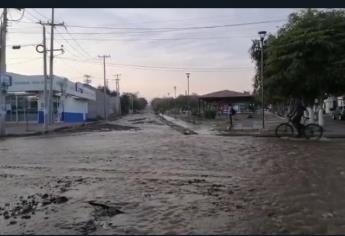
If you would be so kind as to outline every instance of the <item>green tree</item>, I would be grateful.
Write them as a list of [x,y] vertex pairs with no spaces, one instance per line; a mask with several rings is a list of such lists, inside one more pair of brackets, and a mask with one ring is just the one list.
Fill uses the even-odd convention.
[[[106,94],[110,95],[111,96],[117,96],[117,92],[114,90],[110,90],[107,86],[106,89]],[[97,89],[102,92],[104,92],[104,86],[98,86]]]
[[142,110],[146,108],[144,107],[146,107],[148,103],[146,99],[142,97],[136,97],[135,95],[133,102],[134,111],[135,110]]
[[134,111],[139,111],[145,109],[148,103],[146,99],[143,97],[138,97],[138,94],[128,93],[123,93],[121,96],[121,108],[122,114],[128,114],[129,112],[132,108],[132,98],[133,100],[133,107]]
[[121,106],[121,112],[124,116],[125,115],[129,113],[130,105],[130,95],[126,93],[123,93],[120,98]]
[[[290,99],[303,98],[307,103],[311,104],[316,97],[321,101],[327,94],[338,95],[342,95],[345,91],[345,14],[343,10],[319,10],[307,9],[290,15],[288,23],[281,28],[276,35],[269,35],[264,44],[264,90],[266,99],[272,103],[286,101]],[[258,96],[261,92],[260,84],[260,50],[258,50],[259,40],[254,40],[249,52],[256,65],[256,74],[254,78],[254,91]]]
[[185,96],[181,95],[176,98],[175,99],[171,97],[165,98],[155,98],[151,101],[151,105],[154,111],[163,113],[167,111],[179,112],[181,110],[187,110],[189,105],[194,114],[197,113],[198,109],[198,96],[195,94],[191,96]]

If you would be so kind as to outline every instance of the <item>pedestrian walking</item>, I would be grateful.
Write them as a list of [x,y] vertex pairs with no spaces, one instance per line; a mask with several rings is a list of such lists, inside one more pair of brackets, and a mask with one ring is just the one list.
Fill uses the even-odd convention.
[[235,116],[236,112],[233,108],[232,104],[229,104],[228,106],[228,110],[227,114],[228,112],[229,121],[229,125],[228,130],[231,130],[233,126],[233,120],[232,118],[234,114]]

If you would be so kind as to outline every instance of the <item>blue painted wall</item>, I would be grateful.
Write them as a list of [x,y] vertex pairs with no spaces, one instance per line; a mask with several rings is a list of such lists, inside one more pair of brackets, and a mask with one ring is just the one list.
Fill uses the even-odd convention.
[[43,124],[44,122],[44,112],[42,111],[38,111],[38,123]]
[[83,115],[83,113],[77,113],[67,112],[63,112],[62,115],[62,121],[67,122],[81,122],[85,121]]

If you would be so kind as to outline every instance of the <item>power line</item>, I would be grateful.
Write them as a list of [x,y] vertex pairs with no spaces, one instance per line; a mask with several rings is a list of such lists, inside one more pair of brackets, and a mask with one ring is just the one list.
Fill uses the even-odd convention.
[[[70,40],[62,37],[62,40],[66,42],[70,47],[78,53],[83,52],[79,55],[85,54],[84,55],[92,57],[91,56],[84,48],[81,47],[81,46],[73,37],[70,33],[66,27],[65,28],[66,32],[71,38],[79,48],[79,49],[76,48],[66,40]],[[38,11],[34,9],[31,10],[35,12],[35,13],[48,20],[50,20],[50,18],[49,18]],[[29,13],[30,15],[36,19],[39,19],[33,15],[34,14]],[[58,29],[56,30],[60,33],[54,33],[57,34],[61,33]],[[80,52],[79,50],[80,48]]]
[[35,9],[30,9],[33,11],[37,14],[46,19],[46,20],[50,20],[50,18],[44,15],[37,10]]
[[[79,43],[75,40],[68,30],[66,26],[63,28],[67,31],[66,32],[79,48],[83,54],[84,53],[87,56],[91,56]],[[47,17],[42,14],[38,11],[34,9],[33,9],[35,12],[43,17],[47,18],[48,19]],[[70,40],[68,39],[62,39],[65,41],[75,50],[78,51],[78,49],[74,48],[72,45],[67,42],[67,40]]]
[[[132,34],[153,33],[161,33],[179,31],[189,30],[208,29],[220,28],[229,27],[235,27],[248,25],[252,25],[269,23],[273,23],[285,21],[286,20],[272,20],[270,21],[251,22],[245,23],[231,24],[219,25],[203,26],[191,27],[169,28],[137,28],[115,27],[98,27],[80,26],[66,25],[69,27],[81,27],[88,28],[107,29],[120,30],[118,29],[125,30],[146,30],[144,31],[124,31],[104,32],[70,32],[68,33],[70,34],[79,35],[97,35],[118,34]],[[35,34],[32,32],[17,32],[15,33],[31,34]],[[61,34],[69,34],[65,33],[59,33]]]
[[[81,57],[85,57],[85,54],[82,53],[69,42],[69,40],[62,36],[59,36],[63,39],[56,39],[60,41],[61,40],[62,40],[66,42],[69,46],[71,50],[69,52],[74,56],[78,57],[78,55],[74,54],[74,52],[78,53]],[[55,30],[59,31],[58,29]]]
[[227,37],[202,37],[182,38],[77,38],[74,40],[91,41],[143,41],[147,40],[160,41],[169,41],[188,40],[209,40],[224,39],[228,40],[229,39],[235,38],[239,38],[256,37],[256,35],[251,35],[245,36],[247,35],[240,35],[242,36],[233,37],[235,36]]
[[[66,39],[61,35],[60,37],[63,39],[59,39],[57,40],[62,40],[66,42],[70,47],[71,49],[77,51],[75,52],[80,53],[78,49],[76,49],[73,45],[69,43],[68,39]],[[47,17],[42,14],[36,10],[35,9],[31,9],[33,10],[42,17],[48,20],[49,20],[51,19]],[[27,11],[31,17],[39,21],[40,21],[40,19],[31,13],[32,12]],[[84,54],[82,53],[79,55],[83,56],[87,55],[88,56],[90,56],[90,54]],[[77,56],[77,55],[70,51],[70,52],[73,56]],[[41,34],[41,32],[37,32],[37,34]],[[13,33],[18,33],[16,32],[10,32]],[[32,22],[28,22],[26,23],[30,23]],[[54,34],[58,34],[60,33],[56,33]],[[58,29],[55,30],[59,31]],[[32,23],[34,23],[33,21]],[[36,32],[35,33],[36,35]]]
[[26,11],[27,15],[28,13],[29,15],[32,19],[38,20],[36,21],[40,21],[42,20],[38,18],[30,12],[28,11]]
[[264,21],[250,22],[233,24],[213,25],[203,26],[183,27],[164,27],[150,28],[130,27],[116,27],[96,26],[91,26],[71,25],[66,25],[69,27],[80,28],[107,29],[119,29],[124,30],[122,29],[129,30],[187,30],[208,29],[218,28],[231,27],[235,27],[239,26],[252,25],[270,23],[275,23],[279,22],[286,21],[286,19],[279,19],[277,20],[270,20]]
[[80,44],[72,35],[69,31],[67,27],[65,27],[65,29],[68,34],[75,43],[83,53],[87,56],[92,57]]
[[[108,62],[107,65],[111,66],[115,66],[132,67],[138,69],[149,69],[153,70],[174,71],[181,71],[188,70],[196,72],[221,72],[236,71],[240,71],[249,69],[253,68],[251,66],[235,67],[217,67],[219,68],[213,67],[214,68],[208,67],[177,67],[157,66],[140,65],[128,64],[124,64],[114,63]],[[84,63],[97,64],[101,64],[100,62],[96,62],[93,60],[83,60],[85,61],[77,60],[72,58],[60,57],[59,59],[65,60],[69,60]]]

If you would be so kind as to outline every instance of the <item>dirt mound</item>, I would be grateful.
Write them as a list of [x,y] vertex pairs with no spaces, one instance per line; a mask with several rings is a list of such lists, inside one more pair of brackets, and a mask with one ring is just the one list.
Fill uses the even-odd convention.
[[95,215],[96,217],[105,216],[112,217],[118,214],[123,214],[124,212],[112,206],[107,205],[107,204],[95,202],[96,201],[89,201],[88,203],[96,208],[95,211]]
[[99,122],[95,122],[97,123],[83,124],[79,126],[71,127],[66,127],[60,128],[55,130],[55,132],[63,133],[68,132],[98,132],[117,131],[135,130],[139,130],[139,128],[137,127],[128,126]]
[[20,196],[17,202],[11,203],[5,203],[5,205],[0,208],[0,215],[2,215],[5,220],[11,220],[9,224],[17,224],[16,218],[26,219],[30,219],[32,215],[35,215],[35,212],[39,210],[43,210],[42,207],[52,204],[61,204],[67,202],[68,198],[64,196],[55,195],[44,193],[46,194],[35,194],[24,197],[25,196]]

